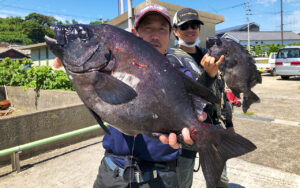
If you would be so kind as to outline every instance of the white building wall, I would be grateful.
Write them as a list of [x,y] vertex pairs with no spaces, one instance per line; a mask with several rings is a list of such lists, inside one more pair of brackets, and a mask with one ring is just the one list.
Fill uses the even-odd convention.
[[[31,49],[31,58],[34,64],[34,66],[38,66],[47,65],[46,50],[47,49],[46,47],[43,47],[39,48]],[[54,70],[55,68],[53,66],[53,62],[56,57],[52,52],[48,49],[48,65],[52,67]],[[40,60],[39,57],[39,50],[40,52]],[[61,69],[63,70],[63,68],[58,68]]]

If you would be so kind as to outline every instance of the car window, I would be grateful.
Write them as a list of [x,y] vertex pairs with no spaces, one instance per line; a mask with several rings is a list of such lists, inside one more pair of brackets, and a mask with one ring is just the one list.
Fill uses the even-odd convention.
[[276,58],[276,54],[274,53],[272,54],[271,55],[271,59],[275,59]]
[[300,49],[296,48],[288,48],[284,49],[280,49],[277,55],[277,58],[299,58],[300,56]]

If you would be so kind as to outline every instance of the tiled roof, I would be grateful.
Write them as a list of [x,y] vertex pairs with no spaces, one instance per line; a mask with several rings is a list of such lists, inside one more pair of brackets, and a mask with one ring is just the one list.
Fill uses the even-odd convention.
[[30,45],[26,45],[26,46],[19,47],[19,49],[23,50],[28,49],[32,49],[41,47],[45,47],[46,46],[46,42],[42,42],[44,43],[39,43]]
[[[223,29],[216,31],[216,35],[221,34],[219,33],[224,33],[233,31],[237,31],[241,29],[247,28],[248,24],[243,24],[241,25],[235,26]],[[254,22],[253,22],[248,25],[255,25],[260,26]]]

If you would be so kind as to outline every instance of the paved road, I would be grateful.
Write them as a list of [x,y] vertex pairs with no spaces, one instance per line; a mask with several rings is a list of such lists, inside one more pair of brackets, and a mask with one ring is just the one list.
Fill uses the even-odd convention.
[[[300,128],[299,124],[300,120],[300,79],[294,79],[287,81],[280,80],[278,77],[263,76],[263,85],[259,85],[253,89],[260,96],[262,103],[251,106],[249,111],[255,113],[251,116],[242,115],[240,109],[235,110],[234,122],[236,131],[254,142],[258,148],[257,150],[244,156],[237,158],[228,160],[228,174],[230,181],[229,188],[241,188],[245,187],[250,188],[300,188]],[[92,187],[93,182],[97,174],[97,170],[104,151],[101,144],[102,136],[56,150],[22,161],[22,172],[18,174],[14,172],[10,173],[10,166],[0,167],[0,188],[13,187],[21,188],[50,187]],[[205,187],[202,173],[199,172],[194,175],[194,181],[193,188]]]

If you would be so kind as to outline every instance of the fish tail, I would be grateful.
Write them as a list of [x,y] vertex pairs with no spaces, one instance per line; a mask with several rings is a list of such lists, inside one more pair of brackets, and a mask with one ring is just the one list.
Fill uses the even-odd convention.
[[244,113],[246,113],[249,108],[251,104],[255,103],[259,103],[260,102],[260,98],[253,92],[250,89],[249,91],[244,93],[242,108]]
[[200,163],[208,188],[215,188],[223,170],[226,161],[231,158],[240,156],[256,149],[256,146],[252,142],[236,133],[232,131],[226,130],[222,128],[215,125],[208,124],[204,124],[209,126],[203,126],[203,124],[197,129],[196,134],[192,131],[191,135],[196,144],[200,159]]

